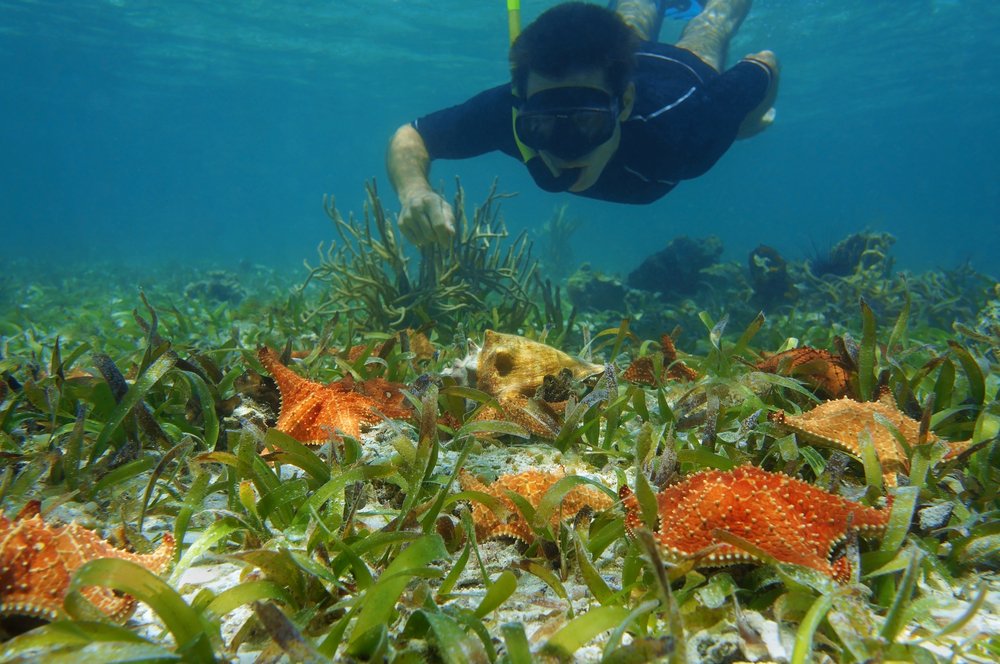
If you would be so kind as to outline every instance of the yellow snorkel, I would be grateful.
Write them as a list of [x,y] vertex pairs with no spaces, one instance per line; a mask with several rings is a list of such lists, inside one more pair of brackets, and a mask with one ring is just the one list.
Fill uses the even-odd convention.
[[507,0],[508,23],[509,33],[509,40],[512,45],[520,32],[520,0]]
[[[520,0],[507,0],[509,40],[512,45],[520,33]],[[537,154],[534,150],[523,144],[517,134],[516,129],[512,127],[513,135],[517,146],[524,161],[528,161]],[[517,108],[512,108],[512,123],[516,121],[517,113]]]

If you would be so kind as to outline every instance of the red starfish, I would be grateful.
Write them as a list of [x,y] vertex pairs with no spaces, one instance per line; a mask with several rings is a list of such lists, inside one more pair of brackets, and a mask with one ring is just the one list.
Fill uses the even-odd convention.
[[[477,538],[484,540],[503,537],[509,537],[530,545],[534,538],[530,527],[507,494],[508,490],[523,496],[536,509],[548,490],[565,475],[532,470],[516,474],[503,475],[487,486],[463,470],[458,478],[463,489],[479,491],[497,498],[507,510],[506,518],[500,518],[487,506],[478,502],[473,503],[472,517],[475,524]],[[613,502],[606,494],[590,486],[576,486],[564,496],[561,507],[552,517],[550,525],[557,529],[560,518],[570,518],[586,508],[597,512],[610,508]]]
[[661,337],[662,370],[659,380],[654,376],[654,367],[653,358],[649,355],[637,357],[622,375],[622,379],[628,382],[652,386],[657,385],[667,380],[691,381],[698,379],[698,373],[679,360],[676,347],[670,335],[665,333]]
[[[864,535],[879,535],[888,523],[889,511],[863,506],[822,490],[803,481],[750,466],[741,466],[729,471],[710,470],[695,474],[657,494],[659,525],[654,536],[665,558],[674,561],[694,556],[721,541],[714,533],[725,531],[744,539],[779,561],[801,565],[821,571],[842,582],[850,581],[851,572],[850,563],[842,555],[831,561],[834,547],[852,530]],[[699,564],[709,567],[756,561],[753,555],[728,543],[722,544],[702,559]],[[626,485],[619,490],[626,510],[626,529],[630,532],[642,526],[638,501]]]
[[339,381],[326,385],[303,378],[282,364],[276,352],[263,346],[258,352],[259,359],[275,380],[281,395],[281,405],[276,428],[305,444],[322,444],[333,438],[339,440],[338,432],[354,437],[359,437],[362,427],[369,427],[383,421],[377,410],[389,417],[406,417],[410,413],[398,389],[402,386],[379,379],[374,379],[357,383],[352,379]]
[[[860,458],[862,453],[858,436],[868,433],[881,465],[886,486],[897,486],[897,474],[907,474],[910,469],[910,459],[905,448],[883,422],[891,423],[911,448],[919,444],[920,422],[909,417],[898,409],[891,394],[886,391],[874,402],[859,402],[845,398],[825,402],[800,415],[785,414],[782,410],[769,414],[768,419],[783,428],[792,431],[804,441],[810,444],[836,448]],[[950,449],[945,458],[950,458],[969,448],[971,441],[947,442]],[[938,439],[931,433],[926,442],[933,443]]]
[[[0,514],[0,616],[20,615],[54,620],[64,615],[63,602],[72,576],[84,563],[101,558],[118,558],[135,562],[158,574],[166,569],[173,557],[175,546],[171,534],[164,534],[160,547],[153,554],[141,555],[116,548],[95,533],[76,524],[53,526],[42,521],[39,501],[30,501],[12,521]],[[123,622],[132,614],[136,603],[134,598],[116,593],[108,588],[95,586],[82,589],[82,594],[113,621]]]
[[771,355],[752,365],[759,371],[791,376],[801,379],[821,395],[834,399],[848,395],[851,388],[851,368],[845,359],[828,351],[804,346]]

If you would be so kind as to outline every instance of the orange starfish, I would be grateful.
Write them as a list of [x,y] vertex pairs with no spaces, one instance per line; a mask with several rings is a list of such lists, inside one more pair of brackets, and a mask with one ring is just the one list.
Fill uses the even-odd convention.
[[696,380],[699,374],[677,358],[677,352],[675,344],[669,334],[663,334],[661,337],[662,371],[659,381],[654,375],[654,367],[653,358],[649,356],[641,356],[635,359],[622,375],[622,379],[629,382],[653,386],[660,384],[667,379],[686,381]]
[[[750,466],[741,466],[729,471],[710,470],[695,474],[657,494],[659,522],[655,538],[665,559],[674,561],[697,556],[708,547],[719,546],[698,561],[701,566],[709,567],[757,561],[755,556],[719,539],[715,532],[724,531],[746,540],[779,561],[797,564],[821,571],[842,582],[847,582],[851,575],[850,563],[843,555],[831,560],[834,548],[851,530],[867,536],[881,534],[888,523],[889,511],[864,506],[829,493],[800,480]],[[629,533],[642,526],[639,502],[626,485],[619,490],[626,510],[625,526]]]
[[562,424],[561,414],[565,409],[565,402],[552,404],[536,398],[529,398],[518,395],[513,395],[499,398],[496,405],[486,405],[478,410],[475,420],[497,420],[511,422],[521,426],[530,433],[542,438],[551,439],[557,438],[561,430]]
[[850,388],[850,367],[841,357],[825,350],[808,347],[800,347],[774,354],[753,365],[759,371],[796,377],[801,379],[821,395],[833,399],[847,396]]
[[[816,445],[835,448],[857,457],[861,456],[859,436],[867,431],[870,435],[876,454],[880,461],[886,486],[897,486],[896,473],[909,473],[910,463],[906,450],[890,429],[875,419],[876,414],[892,424],[910,448],[919,443],[919,422],[899,411],[890,393],[884,392],[876,402],[859,402],[846,398],[825,402],[802,415],[792,415],[779,411],[769,414],[769,420],[793,432],[805,442]],[[958,454],[969,446],[969,441],[947,443],[951,448],[948,457]],[[927,442],[934,442],[938,439],[931,435]]]
[[[369,343],[357,344],[344,349],[329,348],[324,351],[329,354],[341,356],[353,363],[365,353],[372,357],[387,358],[396,345],[404,346],[404,350],[413,353],[415,362],[419,363],[428,361],[434,358],[436,351],[433,344],[424,332],[410,328],[406,328],[384,341],[375,344]],[[314,349],[291,351],[292,358],[302,359],[314,353]]]
[[[503,475],[487,486],[465,471],[460,474],[459,479],[462,489],[480,491],[496,498],[506,509],[506,517],[498,517],[488,506],[474,501],[472,514],[477,536],[480,540],[509,537],[529,545],[534,539],[531,529],[506,492],[511,491],[524,497],[533,507],[537,508],[548,489],[565,475],[530,470],[519,474]],[[550,523],[553,529],[557,529],[560,519],[574,517],[584,509],[600,511],[610,508],[613,501],[608,495],[590,486],[576,486],[565,495],[560,508],[553,514]]]
[[357,384],[352,378],[325,385],[303,378],[282,364],[276,352],[264,346],[258,352],[259,359],[275,380],[281,395],[281,405],[276,428],[305,444],[322,444],[333,438],[339,440],[338,432],[354,437],[360,436],[361,430],[381,422],[379,411],[387,417],[405,417],[410,414],[398,385],[381,379],[371,379]]
[[[63,603],[72,576],[84,563],[101,558],[117,558],[135,562],[158,574],[164,571],[172,560],[176,548],[171,534],[164,534],[160,547],[153,554],[141,555],[118,549],[92,531],[75,524],[56,526],[45,523],[41,518],[39,501],[29,501],[13,521],[0,514],[0,616],[20,615],[51,620],[64,616]],[[93,586],[82,589],[82,594],[98,609],[113,621],[124,622],[134,610],[136,602],[131,596],[118,594],[105,587]]]

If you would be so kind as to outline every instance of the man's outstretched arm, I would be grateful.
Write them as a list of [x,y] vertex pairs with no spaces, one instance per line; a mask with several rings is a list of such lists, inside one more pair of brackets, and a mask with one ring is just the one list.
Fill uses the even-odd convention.
[[421,136],[411,125],[407,124],[400,127],[391,138],[387,154],[387,168],[391,182],[399,197],[401,206],[398,222],[401,231],[414,245],[423,246],[431,244],[448,245],[455,231],[454,213],[450,205],[431,186],[429,182],[430,156]]

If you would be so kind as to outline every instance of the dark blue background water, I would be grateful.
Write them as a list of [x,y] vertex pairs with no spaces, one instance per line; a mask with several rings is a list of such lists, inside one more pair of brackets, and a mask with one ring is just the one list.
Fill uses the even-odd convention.
[[[297,269],[332,232],[321,206],[323,193],[334,194],[342,211],[360,211],[365,180],[376,175],[387,200],[397,208],[384,173],[385,140],[400,123],[506,80],[505,2],[351,0],[206,2],[191,0],[0,0],[0,240],[4,257],[211,261],[245,259]],[[521,192],[502,208],[511,229],[538,226],[562,203],[587,222],[574,239],[576,256],[608,271],[626,271],[677,234],[722,236],[729,257],[741,259],[761,241],[797,259],[865,227],[894,233],[899,266],[914,269],[955,266],[968,258],[981,272],[998,273],[1000,202],[1000,83],[1000,5],[992,0],[759,0],[731,49],[731,57],[770,47],[784,64],[776,125],[756,139],[738,143],[711,172],[649,207],[618,206],[536,191],[518,163],[501,156],[434,164],[433,180],[453,191],[454,175],[461,175],[470,201],[481,200],[492,177],[499,176],[501,190]],[[556,2],[523,0],[525,22]],[[679,22],[665,25],[663,40],[676,38]]]

